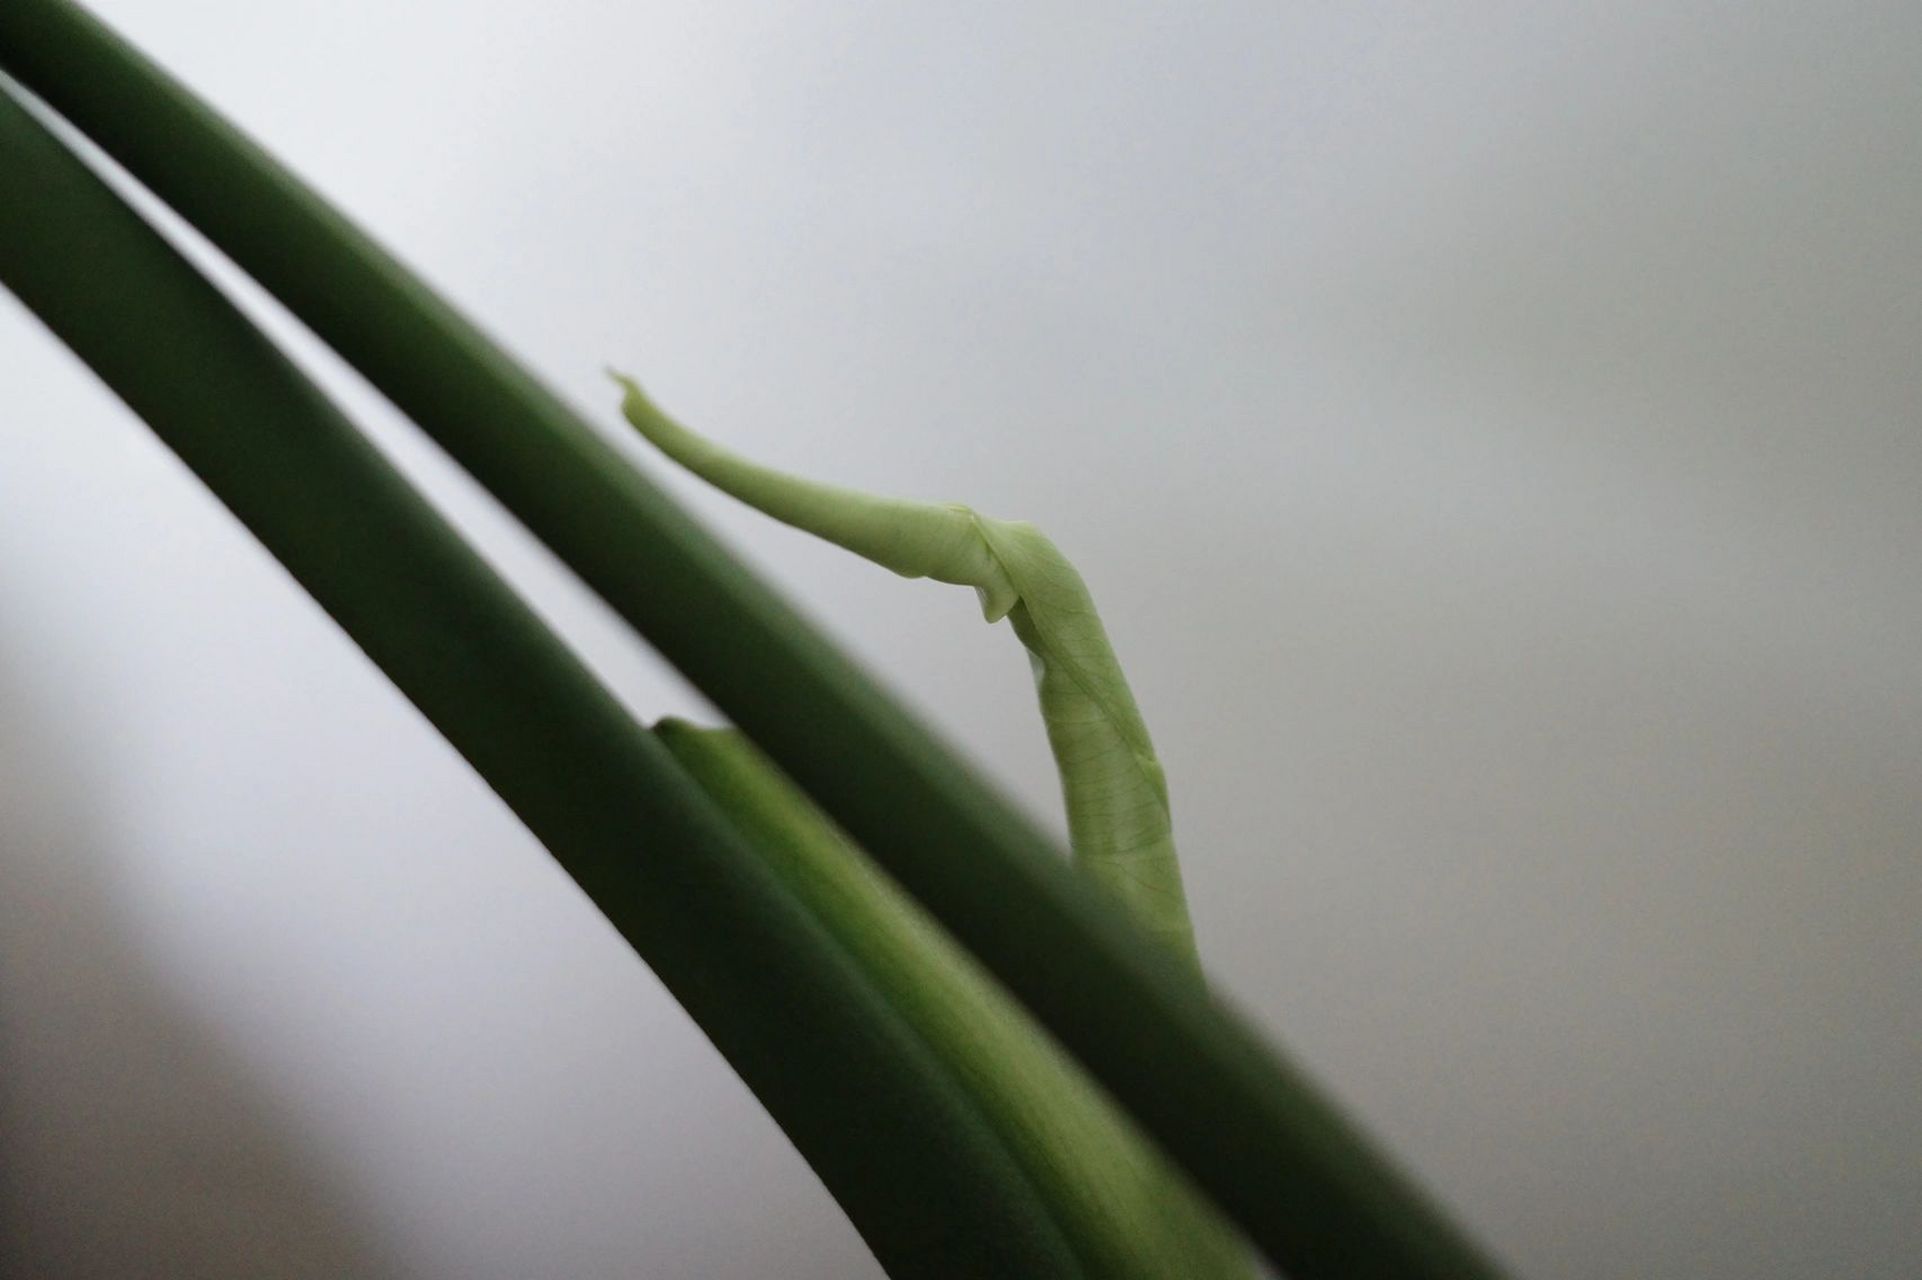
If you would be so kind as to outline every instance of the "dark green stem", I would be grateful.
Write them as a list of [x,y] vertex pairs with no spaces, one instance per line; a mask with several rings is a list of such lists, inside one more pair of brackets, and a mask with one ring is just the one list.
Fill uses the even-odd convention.
[[495,789],[656,972],[813,1165],[891,1275],[929,1277],[1007,1275],[1066,1280],[1080,1271],[1035,1190],[948,1072],[813,919],[772,877],[693,782],[329,403],[252,325],[6,93],[0,91],[0,279],[120,395],[263,543]]

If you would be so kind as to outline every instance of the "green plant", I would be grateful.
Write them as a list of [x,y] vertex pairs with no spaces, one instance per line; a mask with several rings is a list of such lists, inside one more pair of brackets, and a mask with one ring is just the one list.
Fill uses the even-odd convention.
[[[822,920],[887,998],[955,1073],[1039,1189],[1090,1275],[1109,1277],[1246,1276],[1246,1254],[1227,1227],[1030,1019],[740,735],[669,722],[657,732],[802,903]],[[988,519],[965,507],[878,498],[782,475],[720,449],[665,416],[631,379],[621,378],[627,419],[674,461],[751,505],[906,575],[975,587],[990,623],[1006,617],[1028,651],[1067,806],[1073,861],[1143,926],[1146,946],[1163,946],[1200,972],[1174,850],[1166,785],[1139,712],[1080,574],[1034,526]]]
[[[776,852],[741,830],[763,804],[787,838],[819,821],[803,805],[781,802],[765,767],[671,725],[658,738],[632,722],[555,639],[259,332],[20,104],[24,88],[89,137],[276,296],[438,442],[704,692],[1095,1080],[1147,1138],[1270,1259],[1299,1276],[1484,1277],[1494,1270],[1312,1087],[1197,981],[1194,971],[1073,874],[1047,841],[533,379],[299,181],[68,0],[6,0],[0,14],[0,175],[0,278],[180,455],[479,771],[651,964],[820,1173],[892,1275],[1066,1276],[1089,1273],[1046,1195],[957,1071],[874,982],[853,945],[783,881]],[[1051,598],[1004,560],[1013,594],[1033,610]]]

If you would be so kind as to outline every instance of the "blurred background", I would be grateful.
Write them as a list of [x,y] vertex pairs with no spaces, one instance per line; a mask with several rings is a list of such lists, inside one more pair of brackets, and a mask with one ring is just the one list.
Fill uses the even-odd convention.
[[[1922,1233],[1922,253],[1922,6],[1868,4],[933,4],[411,0],[95,0],[97,11],[249,129],[619,436],[607,363],[635,372],[683,419],[777,466],[1043,523],[1089,578],[1163,753],[1203,949],[1218,980],[1525,1277],[1906,1275]],[[180,466],[9,297],[0,305],[0,1268],[28,1277],[878,1276],[830,1199],[658,984],[492,796]],[[666,476],[676,490],[1044,820],[1061,825],[1022,652],[962,591],[895,579]],[[712,713],[364,387],[243,287],[241,291],[642,715]]]

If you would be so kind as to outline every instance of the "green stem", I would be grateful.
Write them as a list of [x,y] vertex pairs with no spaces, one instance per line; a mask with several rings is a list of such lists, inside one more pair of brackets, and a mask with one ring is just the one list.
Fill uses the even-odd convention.
[[121,396],[264,544],[491,785],[662,979],[809,1160],[891,1275],[935,1278],[1004,1275],[1067,1280],[1081,1272],[1035,1189],[946,1069],[753,853],[703,793],[328,402],[250,323],[7,94],[0,91],[0,279]]
[[208,108],[69,0],[5,0],[0,5],[0,65],[44,98],[258,280],[437,441],[751,737],[1038,1017],[1272,1260],[1300,1277],[1489,1278],[1495,1269],[1314,1087],[1172,959],[1141,948],[1133,926],[1074,877],[1051,843],[827,641],[620,458],[603,440],[404,268]]
[[737,730],[701,729],[672,719],[656,726],[657,736],[716,801],[794,896],[828,928],[892,1004],[954,1071],[1049,1203],[1092,1280],[1248,1280],[1249,1254],[1215,1211],[1177,1174],[1028,1016],[945,934],[848,841]]

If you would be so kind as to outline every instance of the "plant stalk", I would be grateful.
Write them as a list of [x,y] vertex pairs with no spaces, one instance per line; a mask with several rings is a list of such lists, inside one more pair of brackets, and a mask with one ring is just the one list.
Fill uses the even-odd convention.
[[232,511],[495,790],[660,977],[812,1165],[891,1276],[948,1280],[1001,1275],[1071,1280],[1082,1272],[1031,1184],[953,1078],[837,945],[757,859],[703,792],[279,350],[4,90],[0,97],[0,279],[103,379]]

